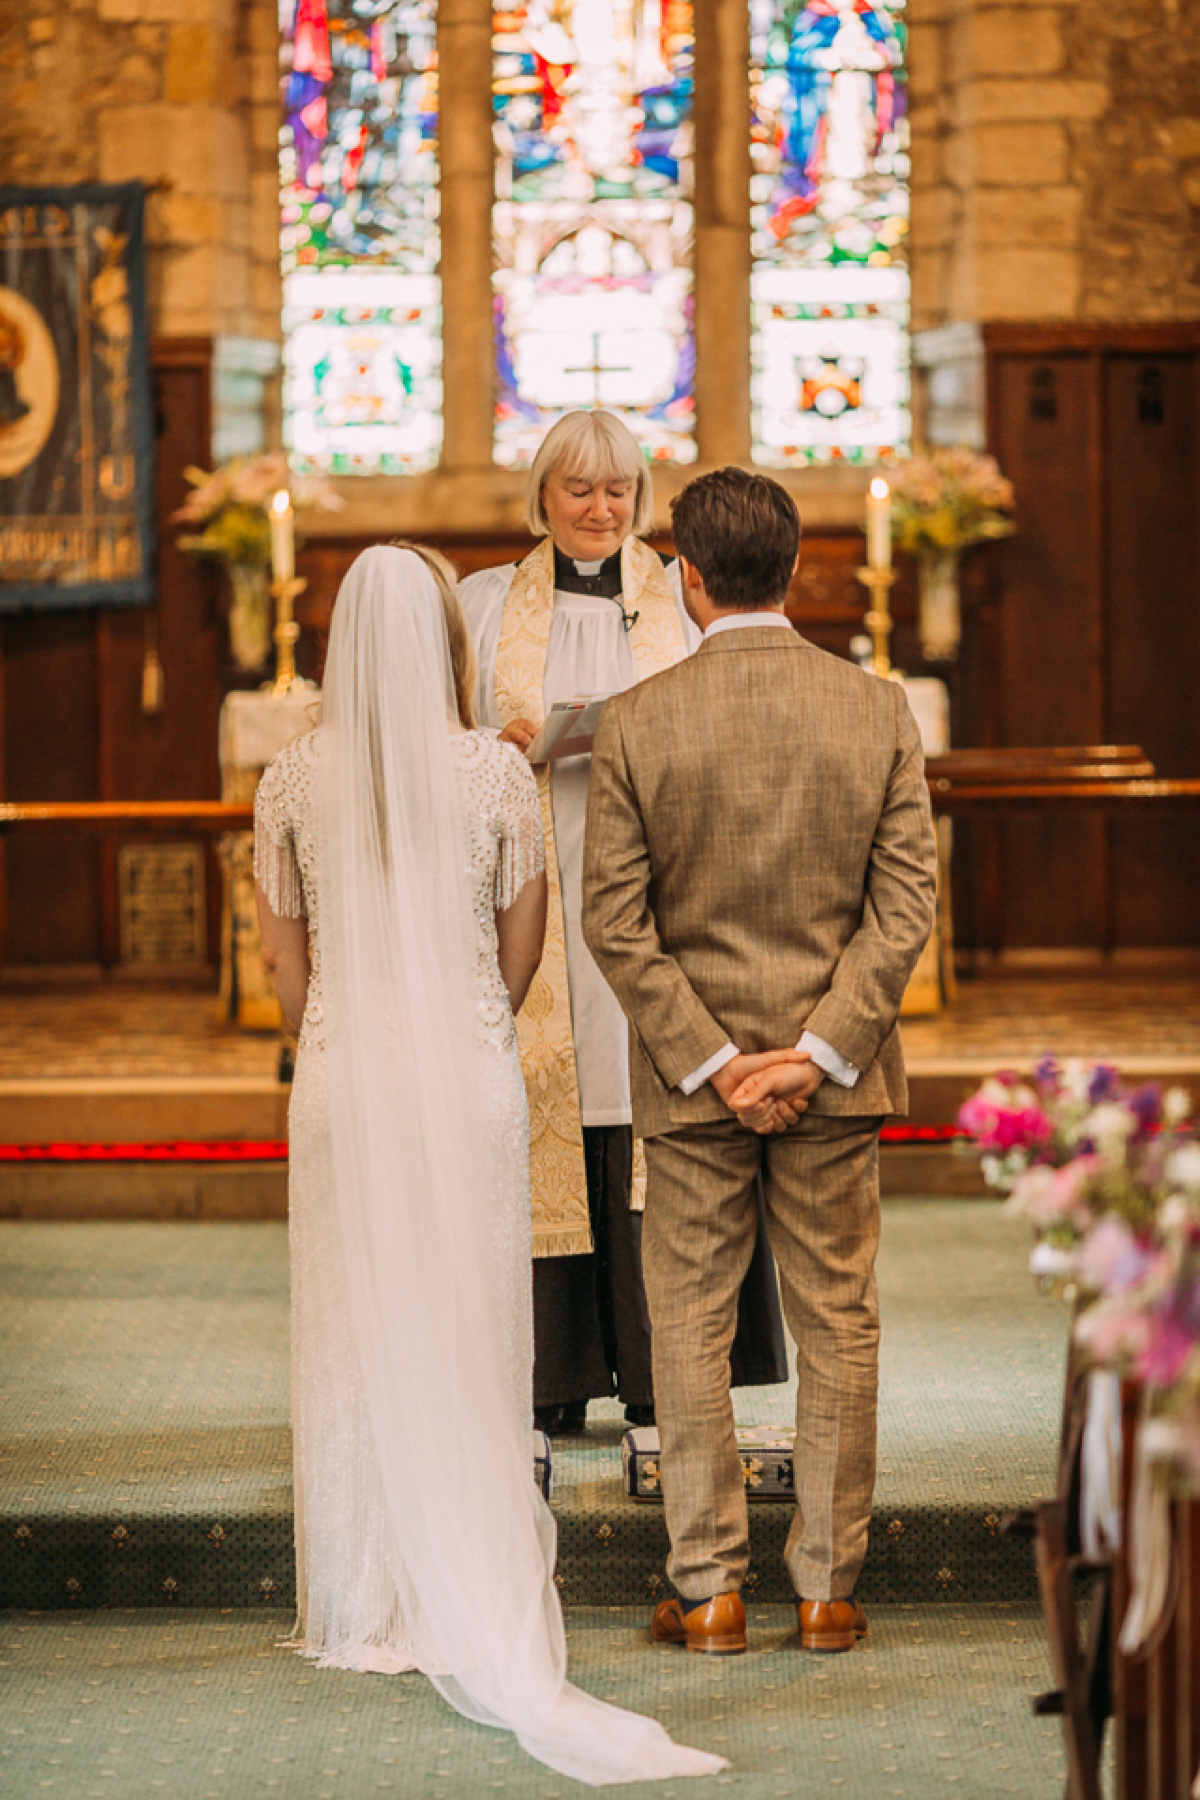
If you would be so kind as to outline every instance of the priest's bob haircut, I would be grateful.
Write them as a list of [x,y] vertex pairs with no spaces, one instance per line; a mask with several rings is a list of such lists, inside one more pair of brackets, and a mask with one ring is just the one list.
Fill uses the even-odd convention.
[[636,481],[637,487],[632,529],[637,536],[649,530],[653,522],[653,493],[649,466],[634,436],[618,417],[602,410],[579,410],[566,414],[549,431],[539,447],[530,471],[526,499],[526,520],[533,535],[547,536],[551,529],[541,500],[544,482],[553,469],[568,479],[576,478],[591,485],[601,481]]

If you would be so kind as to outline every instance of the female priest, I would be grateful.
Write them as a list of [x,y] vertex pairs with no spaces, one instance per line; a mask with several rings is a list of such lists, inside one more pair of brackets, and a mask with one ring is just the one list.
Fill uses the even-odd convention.
[[[618,1394],[632,1424],[654,1422],[649,1320],[641,1272],[641,1209],[645,1163],[632,1138],[627,1023],[584,943],[580,926],[582,857],[590,754],[537,764],[550,880],[550,907],[543,960],[517,1024],[529,1100],[534,1243],[535,1421],[554,1432],[582,1430],[589,1398]],[[530,471],[526,519],[541,542],[522,562],[479,571],[461,582],[460,599],[479,656],[479,720],[525,751],[554,703],[622,691],[692,653],[700,639],[682,604],[677,567],[641,540],[654,516],[650,471],[634,437],[615,416],[599,410],[570,412],[547,433]],[[786,1359],[775,1272],[760,1213],[759,1241],[742,1293],[730,1374],[734,1386],[785,1381]]]

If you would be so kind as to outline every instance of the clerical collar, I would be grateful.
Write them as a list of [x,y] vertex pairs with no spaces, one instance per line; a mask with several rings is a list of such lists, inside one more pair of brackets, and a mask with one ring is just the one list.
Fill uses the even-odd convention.
[[[556,543],[554,550],[554,584],[557,591],[614,599],[622,593],[621,557],[619,551],[599,564],[580,563],[564,554]],[[582,570],[595,571],[586,573]]]

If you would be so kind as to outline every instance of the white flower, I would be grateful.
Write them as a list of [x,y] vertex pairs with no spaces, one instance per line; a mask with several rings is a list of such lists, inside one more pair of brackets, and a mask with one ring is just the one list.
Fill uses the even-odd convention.
[[1089,1065],[1081,1058],[1070,1058],[1063,1065],[1061,1075],[1061,1084],[1068,1097],[1075,1101],[1083,1101],[1087,1099],[1091,1076]]
[[1072,1275],[1076,1272],[1076,1259],[1075,1252],[1040,1242],[1033,1249],[1030,1259],[1030,1270],[1035,1276],[1064,1277]]
[[1040,1206],[1053,1184],[1055,1171],[1043,1164],[1022,1172],[1016,1179],[1011,1195],[1005,1203],[1005,1212],[1010,1215],[1028,1217],[1038,1222],[1040,1215]]
[[1097,1145],[1116,1148],[1136,1130],[1138,1121],[1128,1108],[1118,1102],[1111,1101],[1102,1103],[1091,1110],[1081,1129],[1083,1135],[1092,1139]]
[[1185,1089],[1176,1086],[1168,1089],[1163,1096],[1162,1107],[1163,1122],[1169,1127],[1177,1126],[1190,1115],[1192,1105],[1191,1094]]
[[1192,1219],[1192,1209],[1185,1197],[1179,1194],[1175,1194],[1168,1197],[1159,1207],[1157,1224],[1160,1231],[1165,1235],[1178,1234],[1186,1228]]
[[1200,1190],[1200,1143],[1189,1143],[1176,1147],[1166,1158],[1165,1173],[1169,1181],[1189,1190]]

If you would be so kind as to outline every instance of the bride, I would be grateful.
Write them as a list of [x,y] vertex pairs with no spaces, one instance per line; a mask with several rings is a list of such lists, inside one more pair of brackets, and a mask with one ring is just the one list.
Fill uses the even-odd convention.
[[563,1619],[553,1579],[556,1528],[531,1472],[532,1331],[527,1113],[513,1021],[540,958],[546,879],[535,781],[519,752],[473,727],[471,650],[448,569],[436,553],[380,547],[361,554],[346,576],[334,610],[320,726],[287,747],[267,768],[256,796],[256,872],[264,946],[286,1013],[303,1027],[291,1104],[290,1226],[299,1648],[323,1665],[390,1673],[419,1668],[466,1718],[513,1731],[529,1753],[560,1772],[594,1785],[716,1772],[722,1759],[676,1745],[656,1721],[600,1703],[567,1682]]

